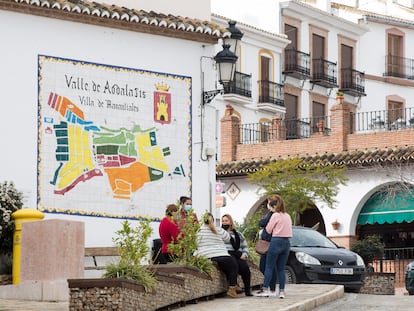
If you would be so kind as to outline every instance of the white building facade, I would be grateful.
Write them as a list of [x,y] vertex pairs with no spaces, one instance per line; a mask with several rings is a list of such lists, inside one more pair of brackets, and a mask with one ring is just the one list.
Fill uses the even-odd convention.
[[[112,239],[124,220],[151,219],[154,231],[153,238],[158,238],[158,222],[164,215],[167,204],[177,202],[180,195],[192,196],[195,211],[200,214],[212,209],[214,202],[215,160],[205,154],[205,148],[216,145],[214,133],[203,135],[202,124],[214,124],[215,114],[202,106],[202,89],[217,86],[216,72],[212,58],[222,47],[216,44],[228,31],[210,22],[209,1],[203,1],[189,8],[190,1],[175,3],[174,15],[169,11],[161,11],[161,1],[153,2],[153,12],[147,4],[142,9],[136,1],[114,5],[100,5],[85,1],[31,1],[0,1],[0,18],[2,43],[0,84],[2,89],[2,114],[0,124],[4,149],[0,157],[1,180],[14,181],[16,188],[24,193],[24,207],[37,209],[45,213],[45,219],[55,218],[85,222],[85,246],[113,246]],[[190,18],[181,17],[201,9],[202,13]],[[209,65],[201,64],[204,58],[210,61]]]
[[[322,202],[315,202],[316,210],[313,215],[304,215],[303,222],[310,226],[320,221],[324,233],[341,245],[349,247],[354,240],[364,235],[380,233],[385,237],[392,236],[395,242],[385,243],[388,248],[400,247],[402,239],[405,247],[413,247],[414,233],[411,227],[413,211],[409,191],[403,205],[398,201],[397,212],[383,212],[396,217],[376,219],[374,214],[380,211],[367,212],[377,195],[398,184],[413,185],[413,179],[411,126],[413,83],[408,64],[412,62],[414,50],[409,45],[414,34],[412,27],[413,8],[396,1],[361,1],[355,3],[336,1],[280,1],[280,29],[290,40],[282,52],[281,79],[276,81],[283,85],[283,102],[271,101],[269,106],[274,107],[273,122],[269,123],[252,113],[249,117],[243,114],[239,104],[225,94],[229,115],[222,113],[222,126],[232,118],[240,129],[237,143],[231,145],[228,140],[223,143],[223,127],[222,132],[222,148],[217,169],[217,179],[225,184],[224,195],[227,203],[225,207],[220,207],[221,214],[229,213],[239,222],[259,211],[266,204],[266,197],[256,186],[247,182],[246,175],[259,169],[263,165],[279,158],[294,157],[345,164],[348,168],[346,174],[349,179],[346,186],[341,186],[334,209],[330,209]],[[342,109],[348,117],[338,129],[332,120],[333,114]],[[258,88],[259,98],[253,97],[252,111],[258,110],[264,103],[259,93],[264,91]],[[272,127],[276,123],[284,128],[281,136]],[[336,99],[338,90],[343,96],[343,102],[338,106]],[[381,10],[370,10],[368,2],[378,9],[377,3],[381,2]],[[260,65],[258,71],[251,74],[260,80]],[[316,121],[323,121],[323,127],[318,129]],[[391,16],[383,16],[384,12],[394,12]],[[288,122],[295,122],[295,126],[291,129]],[[233,149],[222,150],[229,144]],[[293,58],[287,57],[291,52],[295,53]],[[330,223],[339,223],[338,227]]]

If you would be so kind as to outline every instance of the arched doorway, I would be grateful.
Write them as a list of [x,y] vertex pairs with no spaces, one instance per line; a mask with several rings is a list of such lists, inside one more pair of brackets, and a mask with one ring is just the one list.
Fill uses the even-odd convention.
[[380,272],[390,272],[395,273],[395,287],[404,287],[404,281],[405,269],[408,263],[414,260],[414,199],[411,186],[404,190],[390,191],[385,187],[375,192],[365,203],[360,212],[357,221],[356,233],[360,240],[371,235],[378,235],[384,246],[384,253],[382,257],[374,260],[373,265],[375,271]]
[[[326,233],[325,223],[323,219],[322,215],[316,206],[312,205],[298,216],[295,223],[299,226],[311,227],[315,227],[316,230],[325,235]],[[265,216],[268,211],[267,207],[268,201],[267,197],[261,197],[250,210],[247,216],[249,220],[253,218],[258,214],[260,219]]]
[[324,221],[322,215],[319,210],[314,204],[313,206],[311,206],[299,215],[299,220],[298,225],[301,225],[307,227],[313,227],[317,226],[316,230],[325,235],[326,235],[326,230]]
[[411,191],[398,191],[390,195],[385,188],[374,193],[367,201],[362,208],[357,221],[357,234],[360,240],[369,235],[378,235],[383,243],[385,248],[384,258],[388,259],[395,259],[396,257],[400,259],[414,258],[414,198]]

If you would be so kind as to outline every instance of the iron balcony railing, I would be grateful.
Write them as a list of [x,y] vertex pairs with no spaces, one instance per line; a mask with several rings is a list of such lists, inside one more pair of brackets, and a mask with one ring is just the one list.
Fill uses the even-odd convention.
[[393,55],[386,55],[385,58],[385,71],[384,76],[389,76],[402,78],[414,80],[414,59],[411,59]]
[[312,74],[311,83],[312,83],[326,87],[337,87],[337,64],[323,59],[312,59]]
[[358,96],[365,95],[365,77],[364,73],[353,69],[347,68],[342,68],[341,71],[341,83],[340,88],[339,90],[345,93],[347,93],[351,95]]
[[260,80],[262,81],[258,81],[259,93],[259,98],[258,102],[261,103],[269,103],[274,104],[280,106],[284,106],[284,100],[283,85],[273,82],[265,80]]
[[306,78],[310,77],[310,55],[306,53],[299,51],[295,49],[286,49],[284,52],[285,59],[284,70],[283,74],[293,76],[297,78]]
[[243,124],[239,125],[240,137],[238,144],[254,144],[283,139],[289,140],[296,139],[309,138],[312,133],[323,132],[330,135],[330,119],[329,115],[324,117],[307,118],[297,119],[288,119],[277,121],[275,121],[280,123],[276,125],[274,122],[266,122]]
[[410,128],[414,128],[414,108],[407,108],[403,109],[399,109],[387,110],[364,112],[355,113],[351,113],[350,123],[351,129],[351,133],[360,132],[371,131],[375,131],[398,130]]
[[[243,124],[239,125],[240,134],[239,144],[254,144],[276,140],[286,139],[287,140],[309,138],[314,133],[322,132],[326,134],[331,134],[330,116],[325,116],[321,117],[307,118],[283,119],[279,120],[277,125],[273,122],[267,122]],[[414,107],[411,108],[353,113],[350,114],[350,133],[380,131],[393,131],[414,128]]]
[[228,83],[224,86],[224,93],[227,94],[236,94],[247,97],[251,98],[252,94],[251,87],[252,89],[251,80],[252,75],[245,74],[240,72],[236,71],[234,77],[233,81],[232,81]]

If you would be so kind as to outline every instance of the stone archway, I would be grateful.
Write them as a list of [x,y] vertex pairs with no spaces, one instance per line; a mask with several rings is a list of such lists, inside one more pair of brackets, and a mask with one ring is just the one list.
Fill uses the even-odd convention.
[[317,226],[316,230],[323,234],[326,235],[326,229],[324,220],[318,208],[314,205],[307,209],[302,213],[299,216],[299,221],[298,225],[301,225],[307,227],[313,227],[317,225]]

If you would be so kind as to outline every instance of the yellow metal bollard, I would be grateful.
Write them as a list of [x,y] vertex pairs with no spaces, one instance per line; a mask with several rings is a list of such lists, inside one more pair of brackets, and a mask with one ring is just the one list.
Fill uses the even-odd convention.
[[15,230],[13,236],[13,248],[12,271],[12,284],[20,284],[20,268],[21,263],[20,259],[21,255],[21,247],[20,243],[21,239],[22,223],[30,221],[36,221],[40,220],[44,218],[44,214],[41,212],[34,209],[26,208],[12,213],[12,217],[14,218],[15,224]]

